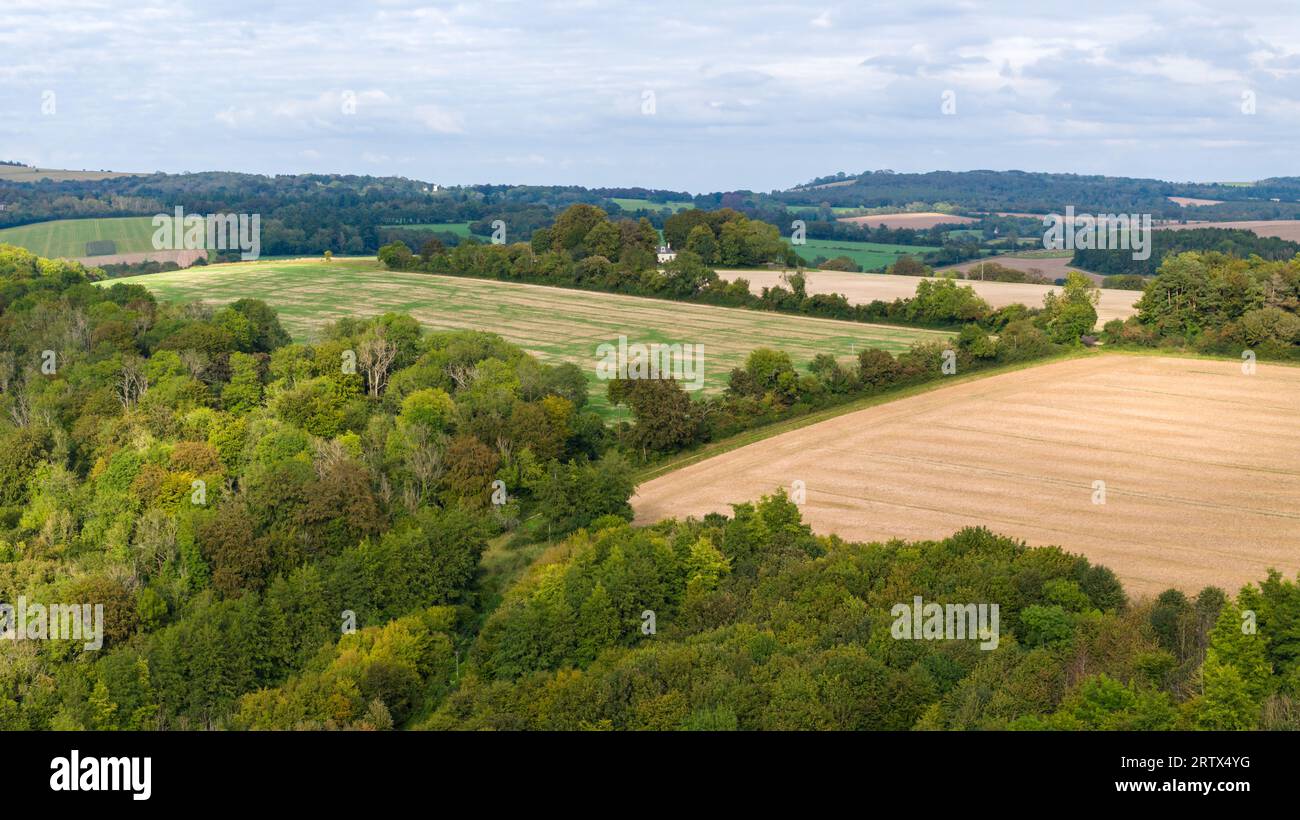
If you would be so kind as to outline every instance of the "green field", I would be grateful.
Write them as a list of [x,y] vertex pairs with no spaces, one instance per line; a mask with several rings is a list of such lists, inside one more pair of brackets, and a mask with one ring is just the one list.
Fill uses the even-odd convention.
[[653,211],[658,211],[666,208],[675,213],[682,210],[691,209],[695,207],[692,202],[686,201],[653,202],[647,199],[621,198],[610,198],[613,202],[617,203],[622,210],[631,211],[643,209]]
[[23,247],[42,257],[57,257],[78,258],[86,256],[86,242],[94,240],[113,240],[118,254],[151,252],[155,250],[152,244],[154,229],[151,217],[123,217],[116,218],[72,219],[41,222],[0,230],[0,242]]
[[808,239],[804,244],[795,248],[799,255],[810,263],[818,256],[824,256],[829,259],[841,256],[849,257],[866,271],[881,269],[891,264],[901,255],[909,254],[919,258],[924,253],[939,250],[936,246],[912,246],[845,240],[830,240]]
[[857,350],[872,346],[898,353],[921,339],[945,338],[947,334],[919,329],[863,324],[498,281],[386,271],[372,259],[349,258],[328,263],[312,260],[240,263],[160,273],[112,281],[145,285],[162,300],[225,303],[244,297],[262,299],[279,311],[282,323],[297,341],[311,341],[327,323],[342,318],[371,316],[390,311],[409,313],[430,329],[474,329],[495,332],[548,362],[574,362],[588,375],[595,409],[609,415],[604,386],[595,373],[596,347],[624,335],[632,343],[689,343],[705,345],[705,393],[724,389],[731,369],[742,365],[751,350],[765,344],[788,352],[801,369],[818,353],[830,353],[847,361]]
[[465,238],[471,235],[469,228],[471,222],[457,222],[453,223],[425,223],[384,225],[379,227],[387,229],[400,229],[416,231],[441,232],[450,233],[460,237]]

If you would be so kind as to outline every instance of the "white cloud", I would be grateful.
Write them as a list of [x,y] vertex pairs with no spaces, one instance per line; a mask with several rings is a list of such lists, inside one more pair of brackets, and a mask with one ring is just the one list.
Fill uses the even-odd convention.
[[[609,4],[590,0],[498,5],[387,0],[364,9],[341,0],[288,0],[270,7],[261,0],[140,0],[128,16],[92,0],[9,0],[0,6],[0,124],[11,150],[38,145],[45,156],[80,157],[89,166],[177,170],[192,167],[291,173],[304,159],[320,170],[393,173],[448,182],[534,182],[655,186],[698,191],[784,187],[835,170],[1007,167],[1070,171],[1084,161],[1125,173],[1193,179],[1207,172],[1239,179],[1298,172],[1287,164],[1300,110],[1300,19],[1270,1],[1240,0],[1219,11],[1197,2],[1096,0],[1083,15],[1069,4],[990,3],[793,6],[783,0],[666,0],[653,4]],[[58,122],[39,116],[39,94],[45,88],[59,89]],[[950,88],[958,94],[958,116],[939,119],[939,95]],[[1236,117],[1243,88],[1258,93],[1258,116]],[[641,92],[656,90],[656,115],[641,114]]]

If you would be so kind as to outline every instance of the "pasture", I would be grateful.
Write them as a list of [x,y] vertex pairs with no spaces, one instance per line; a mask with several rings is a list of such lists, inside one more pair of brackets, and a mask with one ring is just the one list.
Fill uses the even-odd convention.
[[695,208],[693,202],[685,201],[654,202],[648,199],[626,198],[615,197],[610,199],[625,211],[647,210],[656,212],[666,208],[673,213],[683,210]]
[[828,259],[844,256],[848,257],[865,270],[883,269],[894,262],[902,255],[919,256],[939,249],[933,246],[887,244],[849,240],[807,239],[805,243],[793,247],[799,255],[811,264],[818,256],[824,256]]
[[146,286],[162,300],[226,303],[245,297],[262,299],[279,311],[282,323],[297,341],[311,341],[326,324],[341,318],[374,316],[389,311],[409,313],[430,329],[472,329],[494,332],[550,363],[574,362],[588,375],[594,408],[608,414],[604,384],[595,377],[596,347],[625,335],[630,342],[704,344],[704,393],[725,389],[730,369],[741,366],[752,349],[767,345],[789,352],[798,367],[805,368],[817,353],[830,353],[847,360],[865,346],[900,352],[917,340],[947,338],[948,334],[921,329],[865,324],[489,280],[387,271],[372,259],[340,259],[330,263],[313,260],[236,263],[113,280]]
[[112,241],[116,246],[116,254],[135,254],[154,252],[152,241],[154,230],[150,217],[120,217],[55,220],[35,223],[0,230],[0,242],[20,246],[40,256],[50,258],[59,257],[78,259],[87,257],[86,246],[88,242]]
[[470,236],[470,222],[452,222],[450,223],[428,223],[394,224],[379,226],[386,229],[398,229],[414,231],[424,231],[436,233],[449,233],[465,239]]
[[638,523],[728,511],[730,506],[803,480],[807,492],[802,515],[818,531],[853,540],[939,539],[967,526],[981,526],[1040,545],[1055,544],[1115,570],[1131,596],[1152,596],[1172,586],[1193,594],[1209,584],[1234,592],[1244,583],[1262,580],[1270,567],[1294,578],[1300,561],[1300,430],[1293,421],[1300,402],[1300,368],[1261,364],[1254,375],[1243,375],[1239,362],[1100,354],[968,381],[841,416],[726,452],[642,484],[633,500]]

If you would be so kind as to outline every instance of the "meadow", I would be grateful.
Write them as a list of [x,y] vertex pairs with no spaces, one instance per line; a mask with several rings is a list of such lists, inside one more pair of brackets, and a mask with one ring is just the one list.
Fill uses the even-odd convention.
[[462,238],[468,238],[471,234],[469,228],[471,222],[432,223],[395,224],[379,226],[388,229],[400,229],[405,230],[450,233]]
[[922,254],[940,249],[932,246],[887,244],[849,240],[837,240],[807,239],[803,245],[795,246],[796,252],[810,263],[818,256],[824,256],[829,259],[841,256],[848,257],[865,270],[883,269],[903,255],[911,255],[919,258]]
[[154,230],[150,217],[119,217],[55,220],[35,223],[0,230],[0,242],[23,247],[42,257],[83,258],[87,256],[86,242],[109,240],[115,242],[117,255],[154,252],[152,241]]
[[754,347],[769,346],[788,352],[801,369],[818,353],[830,353],[846,361],[862,348],[873,347],[899,353],[918,340],[946,338],[949,334],[913,328],[875,325],[499,281],[387,271],[374,260],[353,258],[332,261],[302,260],[227,264],[113,280],[143,285],[164,300],[222,304],[246,297],[261,299],[278,309],[283,324],[297,341],[311,341],[329,323],[341,318],[371,316],[390,311],[409,313],[430,329],[473,329],[494,332],[550,363],[573,362],[582,368],[590,383],[593,409],[611,415],[605,396],[605,385],[595,377],[596,347],[625,335],[630,342],[703,344],[705,349],[704,394],[724,390],[731,369],[742,365]]

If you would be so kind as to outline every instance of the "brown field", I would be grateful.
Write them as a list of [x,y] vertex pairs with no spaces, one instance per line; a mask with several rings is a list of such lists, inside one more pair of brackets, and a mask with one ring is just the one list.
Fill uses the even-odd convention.
[[[981,525],[1036,545],[1058,545],[1115,570],[1132,597],[1150,596],[1172,586],[1191,593],[1212,584],[1232,592],[1275,568],[1293,578],[1300,565],[1300,368],[1261,364],[1254,376],[1243,375],[1237,362],[1102,354],[961,383],[835,418],[731,451],[640,485],[632,501],[640,522],[729,511],[729,503],[752,500],[799,480],[806,483],[805,519],[818,531],[860,541],[942,538],[965,526]],[[1094,481],[1106,482],[1105,505],[1093,504]]]
[[74,260],[89,266],[99,266],[115,264],[136,264],[147,261],[166,262],[174,262],[183,268],[188,267],[200,258],[207,255],[207,250],[164,250],[157,251],[81,257]]
[[[914,296],[920,277],[818,270],[806,271],[808,293],[841,293],[852,303],[866,303],[874,300],[891,301],[897,298]],[[959,284],[969,285],[995,308],[1017,303],[1032,307],[1041,307],[1046,292],[1060,289],[1055,286],[971,280],[959,280]],[[1136,312],[1134,305],[1141,296],[1139,292],[1102,289],[1098,308],[1099,326],[1114,318],[1126,318]],[[769,270],[718,270],[719,276],[724,279],[746,278],[750,282],[752,291],[758,293],[765,287],[781,284],[782,271]],[[1015,260],[1008,257],[998,257],[999,263],[1028,262],[1041,269],[1058,260],[1048,259]],[[1045,275],[1053,278],[1057,274],[1044,270]]]
[[1198,228],[1214,228],[1241,229],[1253,231],[1260,236],[1275,237],[1290,241],[1300,242],[1300,220],[1268,220],[1262,221],[1189,222],[1184,224],[1167,224],[1155,226],[1161,229],[1180,230]]
[[921,230],[930,228],[940,224],[964,224],[979,221],[974,218],[933,212],[917,212],[847,217],[842,217],[837,221],[877,227],[882,226],[893,229],[898,228],[907,228]]

